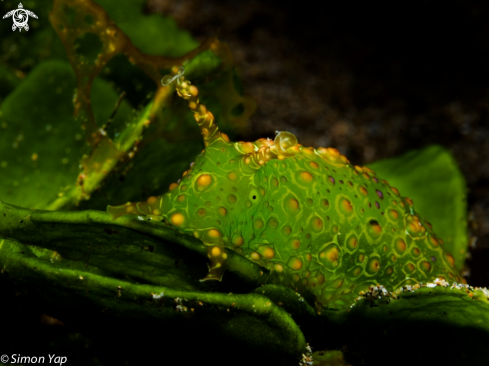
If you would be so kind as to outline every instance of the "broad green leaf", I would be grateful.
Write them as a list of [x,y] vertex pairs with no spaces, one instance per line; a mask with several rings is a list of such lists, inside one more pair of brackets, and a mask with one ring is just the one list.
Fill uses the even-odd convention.
[[[0,107],[0,124],[1,128],[0,141],[0,170],[2,178],[0,182],[0,198],[11,203],[29,207],[41,208],[68,187],[74,184],[80,171],[79,167],[82,155],[89,152],[84,140],[84,132],[79,121],[73,118],[72,98],[75,87],[75,78],[70,66],[65,61],[45,61],[37,66],[5,100]],[[96,118],[103,121],[108,119],[117,101],[117,96],[106,82],[96,79],[92,91],[94,110]],[[130,108],[123,102],[115,119],[125,119],[129,114]]]
[[[132,283],[124,279],[97,275],[87,271],[70,269],[63,266],[63,262],[54,263],[37,257],[30,252],[28,247],[12,239],[0,239],[0,265],[3,269],[0,279],[3,289],[15,287],[19,291],[28,292],[36,296],[38,302],[52,304],[58,317],[84,328],[87,314],[95,319],[99,327],[115,318],[130,322],[136,320],[140,322],[150,322],[156,328],[164,329],[166,333],[172,333],[185,324],[186,330],[192,333],[207,329],[208,334],[220,334],[219,347],[235,349],[236,362],[228,361],[233,364],[243,359],[254,358],[246,351],[252,348],[259,358],[274,359],[280,362],[288,360],[287,364],[294,364],[305,347],[305,340],[301,330],[286,311],[266,297],[256,294],[233,294],[214,292],[191,292],[159,286]],[[182,348],[182,341],[177,338],[167,338],[166,343],[173,350]],[[206,339],[201,334],[199,343],[210,346],[217,341],[211,338]],[[84,309],[84,317],[66,310],[74,307]],[[164,354],[160,357],[166,360],[172,360],[173,354]],[[190,313],[192,322],[188,322],[186,313]]]
[[397,188],[402,196],[411,198],[414,203],[414,208],[421,216],[432,224],[434,231],[445,241],[445,247],[454,257],[457,268],[461,269],[465,261],[468,245],[466,189],[466,182],[452,155],[444,147],[433,145],[420,150],[411,151],[402,156],[369,164],[368,166],[384,179],[388,181],[390,185]]
[[[98,211],[86,211],[74,212],[29,210],[0,202],[0,237],[9,237],[60,253],[62,257],[83,262],[87,264],[121,276],[128,276],[144,283],[151,283],[179,288],[210,290],[216,285],[215,281],[200,282],[207,272],[207,250],[201,241],[190,236],[181,234],[160,222],[146,220],[141,217],[129,216],[123,217],[114,222],[106,212]],[[238,281],[246,286],[258,286],[267,280],[267,271],[230,250],[226,250],[229,256],[228,270],[232,278],[225,282]],[[37,257],[44,257],[36,253]]]
[[320,344],[327,344],[329,349],[346,349],[345,357],[351,364],[380,365],[402,365],[406,364],[439,365],[486,365],[489,358],[489,350],[486,345],[489,340],[489,310],[488,291],[457,289],[439,286],[434,288],[423,288],[413,292],[405,291],[398,295],[398,299],[388,302],[381,300],[361,300],[348,311],[333,312],[329,311],[323,312],[320,317],[323,322],[317,326],[324,330]]

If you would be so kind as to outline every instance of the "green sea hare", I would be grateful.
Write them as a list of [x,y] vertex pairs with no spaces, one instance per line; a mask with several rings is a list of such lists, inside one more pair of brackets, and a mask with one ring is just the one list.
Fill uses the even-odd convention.
[[431,282],[436,279],[461,281],[453,256],[445,250],[443,240],[436,235],[430,223],[422,218],[415,210],[411,199],[401,196],[398,190],[379,177],[370,168],[354,166],[334,148],[315,148],[301,146],[294,135],[288,132],[277,132],[274,140],[263,138],[253,142],[231,142],[226,134],[222,133],[214,122],[214,115],[198,100],[198,89],[183,77],[184,68],[180,67],[173,76],[168,75],[161,81],[164,86],[176,89],[179,96],[187,100],[203,136],[205,148],[185,172],[179,182],[171,184],[169,192],[161,196],[153,196],[144,201],[108,207],[108,211],[114,219],[126,214],[148,215],[160,221],[164,221],[182,233],[195,236],[205,244],[210,262],[208,275],[201,280],[221,280],[226,266],[227,253],[224,248],[230,249],[271,271],[276,282],[287,285],[303,294],[309,291],[313,296],[319,312],[322,308],[347,309],[358,296],[377,284],[383,284],[389,293],[405,286]]

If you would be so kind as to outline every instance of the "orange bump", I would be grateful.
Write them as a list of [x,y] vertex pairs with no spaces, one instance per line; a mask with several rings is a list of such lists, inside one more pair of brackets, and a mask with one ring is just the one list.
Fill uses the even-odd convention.
[[178,184],[176,183],[171,183],[169,187],[169,191],[172,191],[178,187]]
[[368,196],[368,192],[366,188],[362,186],[359,187],[359,192],[364,195],[367,196]]
[[235,172],[231,172],[228,174],[228,178],[232,181],[235,181],[237,178],[237,174]]
[[372,259],[368,264],[368,269],[369,273],[377,273],[380,268],[380,261],[377,259]]
[[212,238],[219,238],[221,235],[219,231],[215,229],[211,229],[208,231],[208,235]]
[[343,279],[339,278],[340,279],[336,279],[331,285],[332,287],[336,289],[340,288],[343,284]]
[[227,214],[227,212],[226,208],[222,207],[219,207],[218,210],[219,215],[224,216],[228,215]]
[[361,267],[358,267],[354,268],[352,272],[353,276],[357,277],[358,276],[361,274],[362,270],[362,268]]
[[316,217],[316,218],[313,219],[312,222],[313,229],[317,231],[321,230],[323,226],[323,223],[321,219]]
[[227,142],[231,141],[230,140],[226,133],[221,132],[220,135],[223,140]]
[[389,217],[394,220],[397,220],[399,216],[398,212],[396,210],[392,209],[390,210],[389,211]]
[[277,263],[277,264],[274,265],[274,270],[278,272],[283,272],[284,270],[283,266],[282,265]]
[[300,270],[302,267],[302,261],[297,257],[291,257],[288,263],[288,265],[291,269],[296,270]]
[[373,233],[374,234],[378,235],[379,234],[380,234],[382,230],[381,226],[377,223],[371,223],[370,226]]
[[148,198],[147,201],[148,205],[152,205],[152,204],[156,203],[157,199],[157,197],[153,196],[152,196]]
[[269,247],[268,247],[263,250],[263,257],[267,259],[272,259],[274,257],[275,253],[273,249]]
[[337,149],[331,148],[325,148],[319,147],[321,148],[317,149],[318,154],[319,154],[331,160],[336,160],[340,155],[339,151]]
[[430,271],[431,269],[431,264],[429,263],[430,262],[424,261],[421,263],[424,270],[426,271]]
[[253,143],[249,142],[239,142],[239,146],[242,150],[242,151],[246,153],[246,154],[254,152],[254,147]]
[[415,256],[419,256],[420,252],[420,249],[419,248],[415,248],[413,249],[413,253]]
[[219,256],[221,253],[221,251],[219,247],[215,246],[214,246],[211,251],[213,257],[214,256]]
[[358,261],[361,263],[364,261],[365,257],[365,255],[364,254],[360,254],[358,257]]
[[334,262],[338,260],[339,258],[339,250],[335,247],[333,247],[328,250],[326,250],[322,252],[319,254],[320,258],[324,258],[331,262]]
[[283,233],[286,235],[290,235],[292,230],[291,229],[289,226],[285,226],[283,229]]
[[398,189],[394,187],[392,187],[390,188],[393,193],[397,196],[398,196],[400,195]]
[[288,200],[287,205],[289,209],[295,211],[299,209],[299,203],[296,199],[292,198]]
[[202,216],[204,216],[206,214],[206,210],[203,208],[201,208],[197,211],[197,215]]
[[234,235],[232,239],[232,243],[237,246],[241,246],[244,242],[244,238],[240,235]]
[[254,252],[252,253],[251,254],[251,258],[254,260],[259,260],[260,258],[260,257],[259,253],[255,252]]
[[450,253],[445,253],[445,256],[450,265],[453,266],[455,265],[455,261],[453,257]]
[[171,223],[172,221],[173,225],[178,226],[182,225],[185,221],[185,216],[180,213],[174,213],[171,218]]
[[316,162],[312,161],[310,162],[309,163],[309,164],[312,168],[317,169],[319,168],[319,166]]
[[304,171],[300,173],[300,177],[304,182],[308,183],[313,181],[313,177],[309,172],[305,171]]
[[177,199],[179,202],[183,202],[185,199],[185,195],[179,195]]
[[355,249],[358,245],[358,241],[355,237],[351,237],[347,240],[347,244],[350,249]]
[[407,271],[409,272],[413,272],[415,269],[415,268],[414,264],[410,263],[409,262],[406,266]]
[[208,188],[211,184],[212,183],[212,179],[210,175],[206,174],[202,174],[197,180],[196,182],[197,190],[199,191],[203,191]]
[[299,240],[297,239],[292,239],[290,243],[290,245],[293,249],[297,249],[299,248],[301,244]]
[[351,202],[348,200],[347,199],[343,199],[341,202],[341,206],[343,211],[347,213],[348,213],[352,212],[353,208]]
[[403,252],[404,252],[406,248],[406,244],[404,240],[402,239],[398,239],[395,244],[397,250],[402,253]]

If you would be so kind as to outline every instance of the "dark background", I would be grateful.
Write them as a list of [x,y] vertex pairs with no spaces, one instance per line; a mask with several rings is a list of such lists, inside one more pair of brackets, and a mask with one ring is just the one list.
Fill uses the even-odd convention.
[[199,40],[215,35],[229,44],[242,77],[246,92],[256,100],[258,107],[249,128],[241,137],[245,139],[274,136],[274,130],[286,130],[295,134],[304,146],[334,146],[356,166],[402,154],[407,151],[435,143],[443,145],[454,155],[468,183],[469,228],[472,239],[467,280],[473,286],[489,286],[489,3],[484,1],[406,2],[385,3],[324,1],[319,8],[317,2],[190,0],[149,0],[145,12],[169,15]]

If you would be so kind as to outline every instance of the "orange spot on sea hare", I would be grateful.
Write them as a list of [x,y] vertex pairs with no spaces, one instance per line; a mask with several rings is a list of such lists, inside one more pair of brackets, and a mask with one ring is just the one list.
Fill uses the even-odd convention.
[[299,248],[301,244],[299,240],[297,239],[292,239],[290,243],[290,245],[293,249],[297,249]]
[[429,262],[425,261],[423,261],[422,264],[424,270],[426,271],[430,271],[431,269],[431,264]]
[[352,212],[353,207],[352,206],[350,201],[346,199],[343,199],[341,202],[341,207],[344,212],[348,213]]
[[219,207],[218,210],[219,215],[224,216],[228,215],[227,214],[227,212],[226,208],[222,207]]
[[445,253],[446,258],[450,265],[453,266],[455,265],[455,261],[453,257],[450,253]]
[[289,267],[294,270],[300,270],[302,267],[302,261],[297,257],[293,257],[289,259],[288,265]]
[[312,222],[313,229],[317,231],[321,230],[323,226],[323,223],[321,219],[316,217],[316,218],[313,219]]
[[252,253],[251,254],[251,258],[254,260],[259,260],[260,258],[260,257],[259,253],[255,252],[254,252]]
[[197,190],[199,191],[203,191],[208,188],[211,184],[212,183],[212,179],[210,175],[206,174],[202,174],[197,180],[196,182]]
[[291,210],[295,211],[298,210],[299,206],[299,202],[295,199],[291,198],[292,199],[289,199],[287,203],[287,207]]
[[396,210],[392,209],[390,210],[389,211],[389,217],[394,220],[397,220],[399,216],[398,212]]
[[185,216],[180,213],[176,213],[172,215],[171,220],[172,224],[176,226],[181,226],[185,221]]
[[237,246],[241,246],[244,242],[244,240],[242,236],[240,235],[234,235],[232,239],[232,243]]
[[300,173],[300,177],[304,182],[308,183],[313,181],[313,177],[309,172],[305,171],[304,171]]
[[309,164],[312,168],[317,169],[319,168],[319,166],[316,162],[312,161],[310,162],[309,163]]
[[219,231],[215,229],[211,229],[208,231],[208,235],[212,238],[217,238],[221,236],[221,235]]
[[263,257],[267,259],[272,259],[275,255],[275,253],[273,249],[269,247],[268,247],[263,250]]
[[395,244],[397,249],[398,249],[398,251],[402,253],[403,252],[404,252],[406,248],[406,244],[404,240],[402,239],[398,239]]

